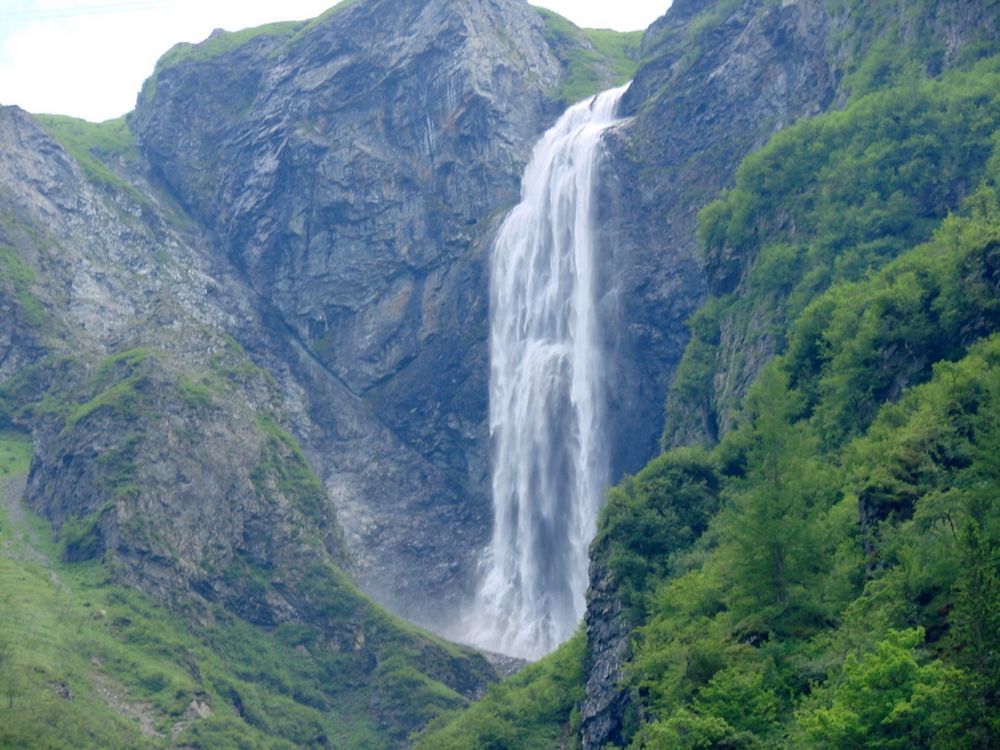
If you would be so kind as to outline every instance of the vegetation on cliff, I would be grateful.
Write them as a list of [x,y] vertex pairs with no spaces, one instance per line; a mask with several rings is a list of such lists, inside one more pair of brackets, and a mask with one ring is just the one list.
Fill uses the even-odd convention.
[[[407,736],[440,713],[462,707],[493,675],[484,659],[444,642],[388,614],[368,599],[338,566],[343,559],[342,542],[324,490],[309,467],[297,442],[271,416],[247,415],[235,395],[255,379],[265,390],[268,378],[234,346],[218,351],[207,370],[174,371],[166,352],[133,348],[91,364],[69,358],[48,359],[4,384],[0,392],[0,423],[34,426],[37,455],[27,433],[0,432],[0,598],[7,603],[0,633],[4,701],[0,707],[0,746],[272,748],[327,747],[382,748],[406,743]],[[181,485],[215,486],[218,472],[228,487],[213,505],[186,501]],[[244,433],[239,453],[222,458],[209,435],[236,428]],[[34,468],[25,494],[56,527],[21,504],[30,460]],[[158,602],[133,588],[151,590]]]
[[637,65],[642,31],[619,32],[608,29],[580,29],[563,17],[551,11],[538,8],[546,27],[546,39],[556,55],[565,67],[565,75],[555,95],[559,102],[567,106],[612,86],[624,84],[634,73]]
[[[1000,507],[1000,163],[998,60],[990,57],[932,79],[913,66],[859,67],[848,107],[793,125],[743,162],[733,187],[700,214],[700,238],[714,294],[691,322],[692,339],[668,402],[667,440],[694,408],[708,409],[715,429],[703,445],[672,448],[611,490],[592,552],[594,568],[610,570],[630,633],[618,686],[630,699],[615,746],[638,748],[990,748],[999,745]],[[513,720],[494,705],[489,721],[503,721],[507,730],[540,722],[568,730],[578,722],[572,710],[555,717],[526,710]],[[469,747],[483,746],[488,720],[467,713],[446,730]],[[721,351],[722,339],[747,345],[742,353]],[[882,44],[876,57],[886,63],[891,51]]]
[[757,366],[746,358],[785,349],[789,328],[810,301],[835,282],[857,280],[928,237],[949,211],[957,211],[963,198],[979,183],[993,154],[1000,107],[995,91],[1000,83],[1000,62],[991,58],[970,71],[954,72],[929,82],[919,79],[863,98],[845,110],[802,122],[776,135],[766,147],[748,157],[737,172],[735,186],[701,212],[699,229],[713,296],[691,322],[692,338],[666,404],[665,444],[669,446],[693,421],[708,424],[715,439],[729,429],[737,402]]

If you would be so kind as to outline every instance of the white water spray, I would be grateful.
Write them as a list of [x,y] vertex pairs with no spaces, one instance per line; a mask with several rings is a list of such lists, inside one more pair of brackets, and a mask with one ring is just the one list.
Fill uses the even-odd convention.
[[493,458],[494,532],[485,556],[469,637],[481,647],[526,658],[539,658],[570,636],[584,613],[589,544],[594,534],[596,517],[608,479],[608,458],[602,434],[604,377],[601,360],[599,323],[596,314],[595,255],[592,198],[601,135],[614,123],[617,104],[627,87],[620,87],[571,107],[536,145],[523,179],[522,201],[507,218],[498,236],[492,260],[490,418]]

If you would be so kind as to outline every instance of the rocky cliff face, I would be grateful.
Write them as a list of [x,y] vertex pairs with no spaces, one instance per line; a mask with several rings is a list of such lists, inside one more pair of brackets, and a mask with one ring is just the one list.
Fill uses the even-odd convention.
[[[279,27],[240,41],[220,32],[200,46],[176,48],[165,56],[144,90],[131,122],[153,171],[214,234],[220,251],[252,288],[269,337],[259,345],[252,330],[233,333],[271,371],[286,369],[298,434],[339,509],[362,584],[382,601],[425,624],[447,619],[448,604],[458,602],[489,532],[488,451],[486,425],[488,287],[483,264],[494,223],[518,198],[520,175],[535,139],[559,112],[551,97],[566,70],[550,49],[541,17],[524,3],[511,0],[375,2],[332,9],[324,18],[303,27]],[[274,339],[290,339],[299,350],[295,356],[274,355]]]
[[[318,532],[311,553],[333,564],[349,558],[361,586],[394,609],[428,625],[447,623],[489,535],[487,415],[487,283],[484,266],[493,229],[518,196],[521,171],[540,132],[557,117],[573,45],[589,41],[562,33],[553,52],[547,18],[519,0],[371,0],[336,7],[319,19],[230,34],[220,31],[200,45],[180,45],[164,56],[145,88],[118,145],[111,150],[52,128],[55,139],[16,107],[2,110],[0,262],[4,263],[0,301],[11,323],[0,335],[3,419],[32,429],[38,452],[28,492],[31,503],[74,536],[74,555],[111,551],[118,576],[172,602],[194,594],[235,605],[245,592],[226,583],[248,559],[265,569],[302,566],[279,553],[303,526]],[[306,613],[301,595],[271,592],[242,615],[265,624]],[[292,434],[324,487],[299,487],[267,466],[297,462]],[[611,86],[612,66],[595,64],[595,86]],[[339,546],[332,508],[344,532],[347,554]],[[323,513],[303,515],[298,505],[323,504]],[[258,548],[269,527],[280,537]]]
[[[275,337],[253,306],[254,292],[217,254],[213,242],[163,191],[146,179],[146,167],[136,153],[104,172],[84,169],[31,116],[13,107],[0,109],[0,245],[4,267],[0,304],[15,322],[4,348],[5,377],[0,386],[0,425],[31,431],[35,450],[25,494],[26,502],[53,522],[67,561],[101,558],[116,582],[136,586],[201,623],[212,622],[221,608],[265,629],[290,623],[311,628],[317,657],[337,653],[343,678],[375,692],[390,674],[372,670],[390,656],[416,668],[426,689],[470,698],[479,693],[494,674],[483,659],[401,627],[362,594],[344,573],[351,565],[331,499],[292,436],[294,390],[311,377],[306,350]],[[418,724],[396,701],[391,709],[371,704],[372,716],[388,736],[402,741]],[[255,364],[229,332],[243,333],[274,362],[290,362],[272,374]],[[339,395],[343,419],[368,417],[359,400],[321,380],[315,392]],[[293,381],[287,373],[293,367],[306,374]]]
[[648,406],[644,416],[635,405],[625,410],[640,417],[621,429],[621,435],[642,435],[641,449],[624,461],[632,472],[653,451],[662,428],[662,414],[647,405],[661,402],[687,340],[686,322],[708,290],[695,234],[697,211],[730,180],[744,155],[762,145],[773,133],[798,118],[822,111],[834,101],[835,77],[825,53],[825,36],[836,32],[821,3],[784,3],[761,13],[761,2],[703,4],[677,0],[669,12],[648,30],[644,43],[645,60],[622,104],[632,118],[608,145],[611,152],[606,183],[618,192],[608,217],[609,240],[623,260],[617,265],[615,286],[627,326],[616,359],[624,364],[622,400],[634,399]]
[[[307,468],[280,426],[282,399],[274,384],[221,329],[231,320],[252,314],[240,301],[248,295],[236,280],[215,272],[202,237],[177,222],[179,218],[151,187],[140,196],[92,182],[74,160],[26,113],[9,107],[0,111],[0,137],[5,145],[0,170],[4,216],[0,240],[29,272],[31,283],[5,303],[33,319],[35,335],[10,354],[23,364],[2,386],[5,419],[32,430],[36,454],[25,495],[29,503],[61,529],[68,558],[106,555],[117,576],[177,605],[202,589],[209,600],[240,599],[239,592],[225,586],[221,572],[241,555],[249,555],[266,568],[278,567],[280,550],[292,551],[296,527],[312,528],[316,556],[330,566],[347,562],[333,510],[319,486],[309,485]],[[279,612],[263,618],[272,622],[296,616],[292,607],[276,605]],[[283,465],[297,483],[275,471]]]

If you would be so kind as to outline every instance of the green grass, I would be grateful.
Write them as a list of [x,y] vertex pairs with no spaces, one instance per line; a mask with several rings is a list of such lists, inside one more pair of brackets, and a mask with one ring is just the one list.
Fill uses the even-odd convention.
[[183,373],[177,380],[177,392],[188,405],[194,408],[209,408],[212,404],[217,390],[213,387],[210,379],[206,376],[196,378]]
[[98,377],[106,377],[115,367],[122,366],[129,368],[133,368],[141,364],[147,360],[155,356],[153,350],[143,347],[137,347],[110,355],[103,360],[100,365],[97,373]]
[[26,472],[32,455],[32,448],[30,438],[20,433],[9,431],[0,431],[0,479],[14,474]]
[[576,707],[583,698],[582,676],[586,647],[585,635],[582,627],[574,637],[553,653],[514,676],[489,688],[485,697],[461,713],[446,714],[432,723],[418,739],[416,750],[466,750],[488,748],[508,750],[545,750],[549,748],[564,747],[579,731]]
[[291,41],[291,43],[295,43],[306,33],[317,26],[325,22],[330,18],[339,13],[362,2],[364,0],[342,0],[315,18],[309,21],[299,29]]
[[151,350],[144,348],[134,348],[109,356],[102,361],[91,381],[89,391],[94,395],[86,401],[75,405],[69,410],[65,420],[65,427],[68,431],[100,409],[111,409],[132,422],[137,422],[141,414],[143,397],[141,391],[150,384],[149,374],[141,369],[146,362],[152,360],[155,356]]
[[322,519],[325,502],[325,492],[321,483],[311,469],[297,441],[273,420],[262,415],[257,421],[258,426],[269,437],[262,449],[260,462],[253,472],[251,478],[258,490],[266,496],[271,485],[292,501],[303,514],[312,519]]
[[271,23],[234,32],[222,31],[197,44],[179,43],[166,52],[157,62],[156,71],[182,63],[209,61],[219,56],[235,50],[260,37],[293,37],[305,24],[301,21],[288,21]]
[[131,421],[135,421],[138,417],[140,407],[138,390],[149,382],[143,375],[134,375],[112,386],[85,403],[78,406],[67,418],[66,427],[70,429],[82,420],[101,409],[110,409],[116,411]]
[[603,56],[610,66],[615,76],[615,82],[619,84],[623,83],[630,79],[637,69],[637,59],[643,31],[620,32],[609,29],[583,29],[584,34],[596,52]]
[[92,150],[106,156],[128,156],[134,153],[136,146],[134,137],[128,128],[124,116],[99,123],[94,123],[74,117],[60,115],[38,114],[35,119],[58,138],[73,145],[76,150]]
[[563,17],[549,10],[536,8],[546,25],[546,38],[556,56],[565,67],[565,76],[554,95],[557,100],[567,105],[584,99],[612,86],[623,84],[631,78],[636,69],[642,32],[619,32],[607,29],[580,29]]
[[127,127],[125,116],[99,123],[93,123],[77,118],[61,115],[39,114],[34,118],[75,159],[89,179],[96,184],[103,185],[128,194],[140,202],[146,200],[139,191],[109,168],[105,162],[109,159],[129,159],[138,154],[133,134]]
[[[413,654],[389,642],[375,674],[366,678],[368,667],[365,655],[326,650],[318,628],[304,624],[287,624],[267,633],[213,606],[199,613],[203,626],[195,631],[183,616],[168,612],[141,593],[111,584],[105,566],[97,559],[71,564],[60,562],[61,545],[54,542],[47,522],[24,509],[15,530],[8,522],[5,503],[0,503],[0,646],[0,747],[103,748],[109,750],[187,746],[208,750],[331,747],[379,749],[393,743],[370,714],[373,691],[408,688],[391,696],[418,721],[463,702],[457,695],[408,666]],[[21,434],[0,432],[0,478],[26,472],[31,454],[30,441]],[[192,719],[187,710],[193,701],[210,706],[211,716]],[[409,693],[426,714],[421,714],[406,700]],[[343,585],[355,590],[345,577]]]
[[[93,684],[93,674],[104,670],[91,660],[114,650],[102,631],[104,622],[94,617],[104,610],[103,604],[71,591],[62,570],[57,580],[46,566],[26,561],[38,556],[54,560],[56,546],[51,543],[51,532],[41,520],[26,512],[15,531],[7,517],[6,502],[0,485],[0,568],[0,606],[5,614],[0,620],[0,747],[32,747],[65,748],[84,747],[129,748],[157,747],[143,740],[137,726],[110,709]],[[31,454],[31,443],[24,435],[0,432],[0,479],[26,472]],[[110,672],[105,678],[113,685],[123,676]],[[25,555],[29,545],[27,538],[34,556]]]

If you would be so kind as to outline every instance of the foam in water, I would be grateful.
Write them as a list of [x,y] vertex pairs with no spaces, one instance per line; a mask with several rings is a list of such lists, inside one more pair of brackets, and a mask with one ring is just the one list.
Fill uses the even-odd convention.
[[595,532],[595,520],[608,479],[608,457],[601,433],[604,385],[595,295],[595,254],[592,198],[601,136],[614,123],[617,104],[627,87],[620,87],[571,107],[536,145],[523,179],[521,202],[507,218],[499,234],[492,259],[490,417],[493,458],[494,533],[482,563],[482,576],[471,616],[470,640],[484,648],[532,659],[545,654],[571,635],[584,613],[589,544]]

